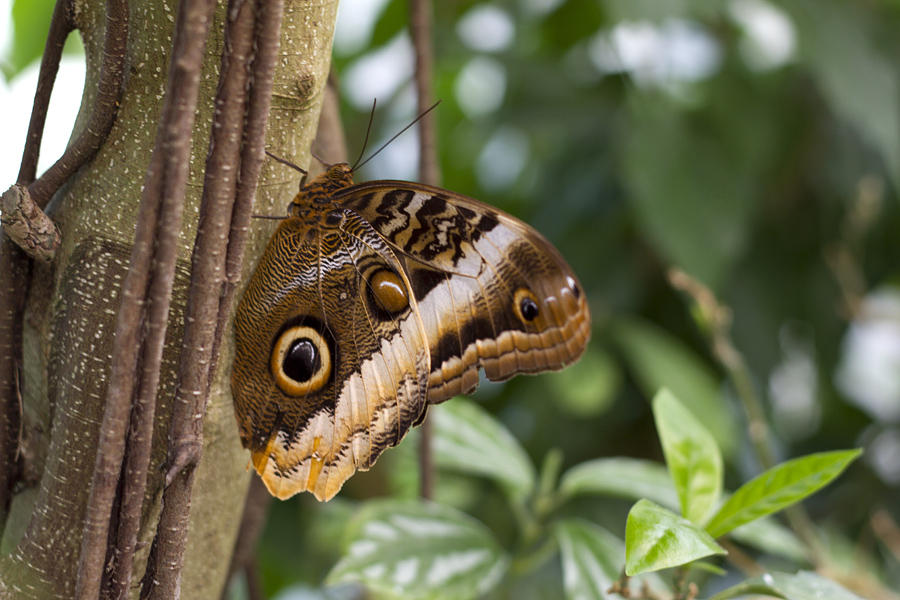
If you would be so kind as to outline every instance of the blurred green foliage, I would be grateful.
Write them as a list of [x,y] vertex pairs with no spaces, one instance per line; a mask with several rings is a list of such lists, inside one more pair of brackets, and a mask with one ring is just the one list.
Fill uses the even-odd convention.
[[[11,80],[32,63],[40,59],[45,47],[55,0],[11,0],[11,42],[4,50],[4,56],[0,57],[0,70],[7,81]],[[68,36],[63,52],[74,54],[84,53],[80,38],[77,34]]]
[[[846,568],[867,570],[900,587],[898,557],[870,520],[876,511],[900,522],[900,243],[900,36],[900,3],[893,1],[807,0],[501,0],[494,2],[434,1],[435,90],[443,187],[489,202],[535,225],[563,252],[587,289],[595,321],[591,347],[581,363],[564,372],[482,385],[474,398],[511,431],[537,466],[560,451],[563,471],[603,456],[663,460],[648,402],[662,385],[671,388],[711,432],[724,453],[726,488],[735,489],[763,470],[752,452],[743,411],[689,298],[671,286],[666,273],[675,266],[707,285],[731,311],[733,345],[745,358],[756,392],[763,398],[778,461],[837,448],[865,447],[867,453],[838,480],[805,503],[832,551],[860,561]],[[417,494],[416,432],[384,455],[372,471],[354,476],[337,499],[322,506],[308,496],[275,503],[260,551],[260,569],[269,594],[299,583],[316,589],[342,554],[346,525],[367,499],[389,495],[407,499]],[[344,120],[352,150],[361,147],[372,94],[353,75],[372,57],[388,50],[408,59],[406,1],[385,0],[371,25],[336,47],[334,63],[345,99]],[[499,485],[441,469],[436,498],[479,519],[503,544],[514,545],[518,530]],[[385,140],[414,116],[409,61],[388,62],[385,74],[401,82],[379,97],[374,138]],[[629,500],[577,496],[565,508],[623,538]],[[22,11],[39,10],[36,0],[15,2],[15,70],[40,53],[32,27],[46,31],[46,21]],[[563,573],[552,560],[515,585],[510,598],[556,598]],[[574,519],[561,523],[564,554],[579,535],[596,545],[612,543]],[[372,162],[370,177],[401,177],[414,159]],[[327,597],[354,597],[354,591],[337,589]]]
[[[714,434],[726,458],[726,485],[732,490],[762,471],[752,451],[742,410],[687,297],[668,284],[667,269],[676,266],[707,285],[732,312],[732,341],[747,363],[755,390],[764,401],[779,462],[805,454],[898,439],[899,410],[886,418],[853,402],[854,391],[840,386],[838,373],[848,361],[850,326],[867,324],[866,299],[873,290],[892,290],[900,281],[900,215],[896,196],[900,163],[900,4],[888,2],[857,3],[841,0],[732,1],[686,0],[536,0],[528,2],[435,2],[436,98],[443,187],[487,201],[537,226],[567,257],[588,291],[595,320],[592,348],[582,363],[563,373],[483,385],[474,397],[509,428],[539,465],[551,449],[561,449],[566,468],[603,455],[662,459],[648,402],[662,385],[672,388]],[[872,536],[869,517],[882,508],[900,521],[898,470],[872,467],[889,455],[867,457],[807,503],[813,519],[853,545]],[[345,120],[351,149],[359,148],[369,115],[353,69],[406,34],[405,2],[389,0],[373,25],[371,37],[344,52],[338,43],[334,59],[346,99]],[[502,539],[513,531],[495,486],[478,486],[443,472],[437,493],[496,529]],[[343,497],[360,499],[389,492],[393,468],[413,469],[415,450],[407,441],[368,473],[354,477]],[[380,95],[375,137],[385,139],[415,114],[407,74],[387,98]],[[495,108],[473,110],[468,68],[487,63],[498,100]],[[514,32],[506,46],[491,48],[506,30],[485,28],[469,42],[465,22],[488,9],[503,14]],[[623,536],[623,504],[609,500],[590,504],[596,521]],[[871,570],[897,569],[897,558],[880,542],[862,551]],[[546,597],[546,580],[561,577],[551,569],[538,572],[519,597]],[[396,178],[405,167],[388,162],[369,177]],[[896,329],[892,344],[873,351],[895,354],[883,367],[898,372]],[[299,499],[305,510],[327,520],[332,508]],[[273,531],[290,526],[274,517]],[[885,402],[900,403],[889,387]]]

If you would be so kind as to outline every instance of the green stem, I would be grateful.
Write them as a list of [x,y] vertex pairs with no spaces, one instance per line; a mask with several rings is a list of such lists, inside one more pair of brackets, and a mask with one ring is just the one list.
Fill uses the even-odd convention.
[[[714,356],[722,364],[734,386],[747,418],[750,438],[759,461],[764,469],[769,469],[777,463],[771,443],[768,422],[763,404],[753,385],[751,375],[742,355],[735,347],[730,337],[731,311],[727,306],[722,305],[712,292],[701,283],[682,272],[673,269],[668,276],[673,286],[687,293],[692,299],[706,327],[700,326],[708,336]],[[805,544],[815,565],[820,566],[826,561],[825,553],[811,520],[801,503],[786,509],[786,515],[791,527]]]

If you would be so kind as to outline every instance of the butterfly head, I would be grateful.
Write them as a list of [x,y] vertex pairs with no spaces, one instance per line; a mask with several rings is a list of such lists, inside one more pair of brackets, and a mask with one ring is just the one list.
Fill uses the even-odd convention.
[[[339,163],[328,167],[326,171],[316,177],[310,182],[303,181],[299,192],[292,203],[295,207],[313,204],[329,204],[334,194],[353,185],[353,171],[348,163]],[[293,207],[292,212],[297,210]]]

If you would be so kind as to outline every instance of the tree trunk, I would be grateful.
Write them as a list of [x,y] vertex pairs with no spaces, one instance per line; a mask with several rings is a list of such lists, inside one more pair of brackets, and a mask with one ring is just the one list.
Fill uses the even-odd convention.
[[[125,87],[114,128],[99,153],[58,192],[49,209],[62,234],[62,245],[51,265],[33,265],[24,323],[22,395],[23,423],[20,448],[25,468],[6,522],[0,522],[0,598],[70,598],[74,590],[85,514],[107,388],[120,287],[127,271],[146,166],[152,150],[170,59],[175,4],[150,0],[131,0],[129,41]],[[247,453],[240,446],[229,390],[232,347],[228,328],[204,424],[205,447],[193,490],[190,531],[182,580],[182,597],[191,599],[220,598],[249,481]],[[190,255],[194,241],[223,37],[224,4],[220,4],[207,46],[195,126],[177,272],[161,375],[151,465],[144,502],[141,540],[147,543],[136,553],[133,587],[143,574],[159,508],[167,436],[190,271]],[[336,5],[287,0],[282,30],[281,49],[267,139],[267,149],[303,165],[308,159],[328,72]],[[87,83],[76,131],[85,126],[95,96],[103,45],[105,4],[103,0],[76,0],[76,18],[84,39],[87,58]],[[262,170],[255,213],[281,215],[298,186],[298,175],[279,165]],[[246,276],[274,229],[273,221],[256,221],[252,226],[244,271]]]

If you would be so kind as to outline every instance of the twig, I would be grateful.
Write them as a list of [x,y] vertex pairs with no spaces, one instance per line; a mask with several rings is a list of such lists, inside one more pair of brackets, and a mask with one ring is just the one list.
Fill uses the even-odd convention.
[[[432,9],[429,0],[411,0],[409,5],[410,17],[410,26],[416,58],[415,69],[415,82],[417,94],[418,114],[424,114],[432,105],[433,58],[432,31]],[[437,152],[435,116],[433,111],[423,115],[419,123],[419,178],[421,182],[438,187],[441,179]],[[420,476],[420,496],[425,499],[433,498],[434,474],[434,467],[431,449],[433,428],[429,420],[425,419],[420,428],[419,462]]]
[[726,370],[733,383],[747,415],[750,438],[762,466],[765,470],[775,465],[776,460],[769,441],[769,428],[761,401],[755,391],[749,371],[741,355],[733,345],[730,338],[732,315],[729,308],[720,304],[714,294],[700,282],[679,269],[671,269],[668,275],[670,282],[675,288],[684,292],[690,296],[700,310],[703,332],[709,337],[714,355]]
[[23,185],[31,184],[35,179],[42,138],[52,90],[58,70],[64,45],[69,33],[76,28],[72,16],[73,9],[71,0],[57,0],[51,19],[47,40],[42,57],[35,97],[17,182]]
[[605,592],[608,594],[616,594],[621,596],[624,598],[631,598],[632,596],[629,584],[630,578],[626,573],[624,567],[619,576]]
[[856,317],[868,287],[862,264],[866,236],[880,215],[884,201],[884,181],[875,175],[869,175],[862,178],[857,185],[857,193],[842,223],[840,239],[829,243],[823,251],[826,263],[831,270],[841,290],[843,302],[842,316],[849,321]]
[[[24,284],[29,274],[29,261],[22,251],[0,229],[0,283],[0,337],[0,528],[4,524],[12,493],[12,487],[19,476],[16,461],[21,414],[18,398],[18,374],[22,353],[22,323],[24,304]],[[16,286],[15,281],[24,283]]]
[[[194,16],[194,27],[187,33],[181,32],[182,38],[188,38],[183,55],[178,53],[178,31],[174,56],[184,60],[173,61],[153,154],[147,171],[129,272],[122,289],[122,303],[118,316],[110,380],[85,524],[76,590],[76,598],[97,599],[102,583],[101,578],[108,554],[107,544],[114,500],[122,467],[128,418],[134,400],[136,420],[132,461],[141,461],[140,438],[150,434],[140,424],[141,417],[152,420],[174,275],[187,175],[187,168],[202,53],[211,12]],[[132,462],[126,470],[129,480],[123,508],[127,515],[136,505],[139,512],[143,491],[135,498],[135,491],[146,485],[146,469],[136,473]],[[131,546],[114,554],[117,560],[129,562],[135,549]],[[126,19],[127,7],[122,0],[115,0],[117,6],[113,12]],[[135,378],[139,360],[144,364],[135,401]],[[121,37],[123,25],[113,18],[106,23]],[[119,594],[124,581],[117,575],[110,592]],[[146,322],[146,338],[141,345],[142,328]],[[119,540],[130,537],[130,530],[126,528]],[[186,18],[181,10],[178,17]]]
[[[260,582],[251,580],[251,574],[255,565],[258,542],[266,523],[268,513],[273,497],[269,492],[260,478],[253,476],[248,490],[247,497],[239,530],[236,539],[227,581],[231,580],[234,574],[242,571],[247,574],[248,586],[253,597],[254,587]],[[229,596],[227,584],[222,593],[222,600],[226,600]]]
[[635,600],[664,600],[666,599],[651,588],[646,578],[640,581],[640,592],[636,594],[631,590],[630,584],[631,578],[625,573],[625,569],[623,568],[618,578],[606,591],[607,594],[617,594],[624,598],[629,598]]
[[[40,178],[29,185],[28,191],[37,204],[43,207],[53,194],[82,166],[93,157],[109,134],[116,116],[124,75],[124,64],[128,33],[128,0],[107,0],[106,4],[107,14],[103,58],[97,94],[92,110],[90,121],[77,138],[64,153]],[[43,122],[36,134],[43,130]],[[28,131],[31,139],[32,132]]]
[[751,576],[759,575],[766,572],[766,568],[764,567],[753,558],[742,550],[735,544],[725,537],[716,541],[727,551],[726,559],[746,575]]
[[157,266],[149,292],[148,325],[144,351],[144,362],[132,412],[122,493],[115,544],[111,556],[113,560],[113,571],[109,580],[109,598],[126,599],[130,587],[134,556],[140,530],[142,509],[152,449],[153,428],[156,408],[163,349],[173,284],[184,193],[182,186],[180,206],[177,210],[177,221],[166,223],[165,213],[156,234],[158,241],[155,262]]
[[[415,81],[417,96],[418,114],[424,114],[433,104],[433,51],[432,34],[433,26],[431,0],[410,0],[410,25],[415,53]],[[419,122],[420,161],[419,176],[422,183],[439,187],[441,178],[439,162],[437,154],[437,138],[435,116],[435,112],[429,112]]]
[[217,364],[219,349],[241,275],[241,271],[258,179],[265,159],[265,137],[274,81],[275,66],[278,58],[281,23],[283,12],[284,0],[270,0],[260,3],[254,35],[254,45],[256,53],[251,64],[250,86],[243,146],[240,162],[240,173],[228,240],[228,248],[225,260],[225,279],[218,317],[210,376],[214,375]]
[[[37,161],[51,93],[66,37],[74,28],[71,1],[57,0],[40,69],[35,98],[17,183],[23,185],[37,209],[43,209],[52,195],[70,175],[94,155],[111,129],[123,79],[125,47],[127,39],[127,0],[107,0],[107,30],[116,32],[106,36],[98,93],[89,124],[65,153],[41,180],[35,181]],[[16,476],[15,465],[9,460],[16,455],[16,441],[8,432],[19,430],[15,383],[21,362],[22,312],[29,273],[27,257],[13,248],[13,242],[0,232],[0,281],[4,282],[0,298],[0,405],[0,475],[0,513],[4,512],[10,498],[10,487]]]
[[896,561],[900,561],[900,527],[892,518],[886,509],[880,507],[870,516],[870,523],[874,534],[894,556]]
[[[0,233],[0,297],[0,462],[0,524],[2,524],[12,495],[12,486],[17,478],[16,457],[18,445],[17,434],[21,418],[16,399],[16,383],[22,359],[22,320],[27,280],[30,272],[28,258],[3,229]],[[17,183],[24,186],[34,182],[42,135],[52,90],[66,37],[74,29],[67,0],[57,0],[51,20],[47,41],[42,59],[32,112]]]
[[[699,308],[704,332],[709,338],[714,355],[725,369],[733,384],[747,416],[750,439],[763,469],[771,468],[776,462],[769,435],[769,428],[762,402],[753,386],[750,372],[742,356],[731,341],[731,310],[720,304],[714,294],[700,282],[678,269],[671,269],[668,276],[672,285],[690,296]],[[787,509],[785,513],[792,528],[804,542],[815,564],[820,565],[825,559],[822,547],[811,521],[802,505],[798,504]]]
[[[202,427],[212,374],[213,350],[221,343],[214,338],[222,333],[220,310],[228,312],[230,306],[220,306],[224,283],[225,260],[237,188],[236,176],[241,147],[251,35],[258,7],[249,2],[230,0],[226,30],[226,44],[216,101],[216,113],[212,129],[198,230],[192,260],[192,275],[185,319],[185,328],[178,373],[178,382],[169,432],[165,487],[160,518],[141,592],[141,598],[171,598],[180,596],[180,579],[188,531],[192,488],[197,464],[202,453]],[[281,3],[273,2],[266,6],[280,23]],[[274,74],[275,51],[265,57],[270,61],[262,73]],[[253,140],[254,155],[261,161],[263,149],[258,138]],[[264,131],[267,111],[256,116],[259,131]],[[245,193],[248,199],[256,180],[250,180]],[[273,40],[278,40],[277,24]],[[261,83],[271,88],[270,80]]]

